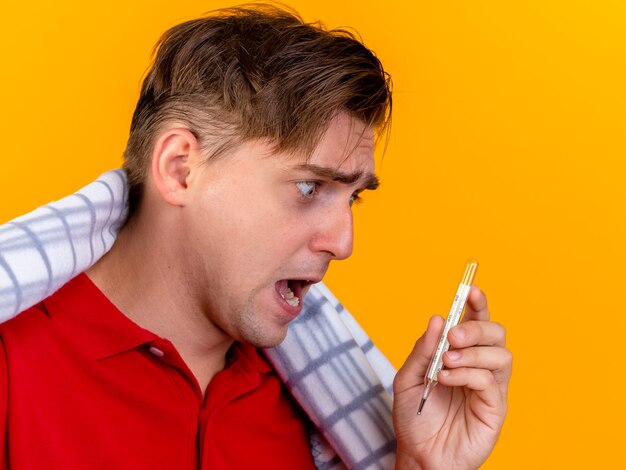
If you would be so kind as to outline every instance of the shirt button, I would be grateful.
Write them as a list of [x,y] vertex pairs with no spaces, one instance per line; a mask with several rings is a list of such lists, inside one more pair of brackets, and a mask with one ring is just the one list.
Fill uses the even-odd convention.
[[162,357],[164,356],[164,352],[161,350],[153,346],[149,348],[150,353],[158,357]]

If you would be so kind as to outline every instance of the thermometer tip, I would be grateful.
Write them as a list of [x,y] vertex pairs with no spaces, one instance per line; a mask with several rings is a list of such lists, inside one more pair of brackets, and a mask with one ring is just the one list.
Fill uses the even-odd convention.
[[417,414],[420,415],[421,415],[423,407],[425,403],[426,399],[424,398],[422,398],[419,406]]

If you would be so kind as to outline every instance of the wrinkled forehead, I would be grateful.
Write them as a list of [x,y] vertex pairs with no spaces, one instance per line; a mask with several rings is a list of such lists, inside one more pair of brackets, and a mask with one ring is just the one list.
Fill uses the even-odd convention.
[[375,136],[375,129],[357,118],[353,117],[347,113],[339,113],[331,121],[320,137],[312,150],[300,149],[285,151],[278,150],[271,142],[262,139],[257,142],[256,149],[261,158],[277,159],[285,170],[289,168],[303,170],[307,168],[322,168],[343,173],[356,174],[356,173],[373,175],[375,167],[374,160]]
[[350,172],[357,171],[366,171],[373,172],[374,160],[374,129],[360,120],[353,118],[346,114],[341,114],[334,119],[311,155],[309,162],[329,166],[334,166],[339,169]]
[[338,169],[349,172],[360,171],[373,172],[374,160],[375,130],[359,119],[353,117],[346,113],[340,113],[332,119],[328,127],[321,136],[314,149],[308,154],[293,155],[301,162]]
[[352,186],[356,185],[366,189],[376,189],[379,184],[378,179],[374,173],[374,130],[359,120],[343,115],[333,120],[311,154],[293,155],[289,162],[289,167],[311,177],[329,181],[333,181]]

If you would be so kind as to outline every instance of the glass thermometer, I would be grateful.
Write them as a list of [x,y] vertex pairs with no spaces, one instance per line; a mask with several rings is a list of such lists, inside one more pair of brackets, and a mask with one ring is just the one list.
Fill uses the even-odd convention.
[[473,259],[467,262],[464,274],[458,288],[452,305],[436,348],[434,352],[424,380],[424,392],[418,410],[418,415],[421,415],[422,410],[429,395],[438,382],[437,377],[443,366],[443,354],[449,349],[450,345],[447,337],[450,330],[459,323],[463,313],[468,295],[478,267],[478,262]]

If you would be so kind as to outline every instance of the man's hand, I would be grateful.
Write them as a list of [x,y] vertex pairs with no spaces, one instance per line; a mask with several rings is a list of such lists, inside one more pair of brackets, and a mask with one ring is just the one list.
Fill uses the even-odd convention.
[[501,429],[507,410],[507,392],[512,366],[512,355],[505,347],[505,328],[489,320],[489,312],[485,295],[476,286],[471,289],[463,322],[449,332],[448,338],[452,348],[444,355],[444,370],[439,374],[438,383],[427,400],[420,416],[416,414],[424,390],[424,376],[445,321],[439,316],[431,318],[426,332],[417,342],[413,350],[395,378],[393,417],[398,446],[397,451],[396,469],[449,470],[468,470],[478,468],[486,459],[493,449]]

